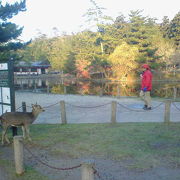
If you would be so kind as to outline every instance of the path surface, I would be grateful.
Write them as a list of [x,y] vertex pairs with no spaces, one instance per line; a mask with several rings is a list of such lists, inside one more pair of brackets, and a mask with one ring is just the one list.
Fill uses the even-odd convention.
[[[124,97],[120,98],[106,97],[92,96],[70,95],[46,94],[40,93],[20,92],[16,92],[16,108],[21,107],[23,101],[26,102],[27,106],[31,106],[31,104],[37,103],[44,107],[48,107],[45,108],[45,112],[41,113],[35,123],[39,124],[40,123],[52,124],[61,123],[60,112],[60,101],[64,100],[66,104],[66,114],[68,123],[106,123],[110,122],[111,116],[111,101],[118,101],[117,110],[117,122],[164,122],[164,105],[163,100],[158,100],[152,99],[152,104],[154,109],[150,111],[146,111],[142,110],[143,102],[138,98],[126,98]],[[171,107],[171,114],[170,119],[174,122],[180,122],[180,102],[175,103],[176,107],[173,104]],[[31,111],[31,107],[27,107],[27,111]],[[21,111],[21,108],[18,110]]]

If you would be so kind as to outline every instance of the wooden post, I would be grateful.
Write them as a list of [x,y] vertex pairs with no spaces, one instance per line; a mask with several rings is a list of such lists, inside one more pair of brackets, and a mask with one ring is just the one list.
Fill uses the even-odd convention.
[[166,100],[165,103],[165,108],[164,121],[166,123],[170,123],[170,110],[171,104],[171,100]]
[[177,87],[173,87],[173,96],[174,100],[176,100],[177,94]]
[[118,85],[117,88],[117,97],[120,98],[120,85]]
[[85,160],[82,164],[81,168],[81,172],[82,178],[81,180],[94,180],[94,172],[93,168],[94,162],[92,161],[86,161],[85,163]]
[[68,87],[64,86],[64,94],[67,94],[67,88]]
[[101,88],[100,91],[99,96],[102,97],[103,95],[103,88]]
[[26,106],[26,102],[22,102],[22,111],[25,112],[27,111]]
[[66,114],[65,103],[64,101],[60,101],[61,115],[61,123],[63,124],[67,124]]
[[116,116],[117,102],[116,101],[112,101],[111,110],[111,123],[116,123]]
[[23,145],[22,140],[23,142],[23,137],[21,136],[14,136],[13,141],[14,139],[13,143],[14,141],[14,151],[15,165],[16,173],[19,175],[23,174],[25,170],[24,169],[23,154]]

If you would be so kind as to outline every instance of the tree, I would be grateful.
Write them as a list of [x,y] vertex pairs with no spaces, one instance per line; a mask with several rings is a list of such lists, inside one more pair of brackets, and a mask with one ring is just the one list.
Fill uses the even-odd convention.
[[136,10],[138,11],[131,11],[130,17],[129,30],[126,34],[126,42],[131,45],[135,45],[138,47],[140,54],[139,52],[139,56],[136,60],[140,63],[150,63],[153,65],[154,62],[155,64],[159,57],[157,56],[156,55],[157,48],[152,47],[152,37],[159,31],[158,28],[155,23],[155,19],[151,18],[143,17],[141,14],[142,11]]
[[126,77],[127,77],[130,72],[138,67],[136,60],[137,57],[139,52],[137,47],[132,45],[129,45],[125,42],[124,42],[119,46],[114,50],[114,51],[109,57],[109,63],[111,64],[113,73],[115,76],[116,77],[122,79]]
[[169,24],[170,22],[168,17],[166,16],[164,16],[162,20],[162,23],[160,25],[160,30],[162,31],[164,39],[165,38],[167,37],[168,27],[169,29]]
[[40,36],[35,39],[24,48],[19,50],[18,51],[19,56],[21,56],[23,61],[29,61],[27,62],[36,61],[41,61],[48,60],[49,45],[49,41],[47,37],[45,36],[47,35],[41,34]]
[[179,11],[172,20],[169,25],[168,33],[168,37],[171,39],[173,39],[178,49],[178,46],[180,46],[180,11]]
[[175,46],[173,41],[169,39],[165,38],[163,38],[163,34],[160,32],[158,33],[154,36],[152,44],[153,44],[156,49],[157,47],[156,55],[160,57],[159,60],[160,65],[161,63],[161,67],[166,67],[166,69],[167,71],[167,67],[171,64],[172,59],[171,61],[171,57],[175,52]]
[[15,53],[14,53],[17,49],[21,48],[26,44],[24,44],[17,40],[17,39],[20,35],[21,34],[23,29],[22,27],[18,27],[17,25],[8,21],[10,19],[21,11],[25,11],[26,9],[26,5],[25,7],[26,0],[24,0],[19,3],[17,2],[13,4],[9,4],[7,3],[4,5],[3,5],[1,0],[0,1],[0,61],[7,61],[10,57],[15,56]]

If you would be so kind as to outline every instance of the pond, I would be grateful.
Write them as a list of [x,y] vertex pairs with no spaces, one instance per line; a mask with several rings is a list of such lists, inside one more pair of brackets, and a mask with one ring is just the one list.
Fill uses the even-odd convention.
[[[41,79],[40,78],[34,79],[22,79],[18,78],[20,79],[15,79],[15,90],[18,91],[25,91],[49,93],[64,94],[72,94],[89,95],[110,96],[139,96],[140,82],[136,81],[130,82],[108,82],[86,81],[77,81],[74,79],[55,78]],[[158,81],[154,81],[153,84],[153,89],[151,93],[152,97],[171,98],[176,98],[174,97],[180,98],[180,83],[178,82],[170,82]]]

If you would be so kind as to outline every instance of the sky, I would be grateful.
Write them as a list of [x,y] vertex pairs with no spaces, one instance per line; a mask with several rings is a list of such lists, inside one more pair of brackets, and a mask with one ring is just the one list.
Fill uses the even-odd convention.
[[[10,20],[20,26],[24,27],[22,35],[18,38],[25,41],[27,41],[36,37],[37,37],[39,32],[48,36],[51,37],[56,34],[55,33],[52,28],[56,27],[60,36],[64,32],[68,33],[77,32],[83,30],[81,25],[84,25],[85,20],[82,16],[86,13],[88,8],[93,7],[89,0],[27,0],[26,7],[28,11],[22,12],[15,16]],[[121,12],[126,18],[131,10],[144,10],[142,15],[151,17],[152,18],[158,18],[157,22],[161,22],[161,21],[164,16],[168,16],[170,20],[180,11],[180,0],[95,0],[97,4],[101,7],[106,8],[105,14],[110,16],[114,18],[117,17]],[[13,1],[21,1],[19,0],[3,0],[8,2],[13,3]]]

